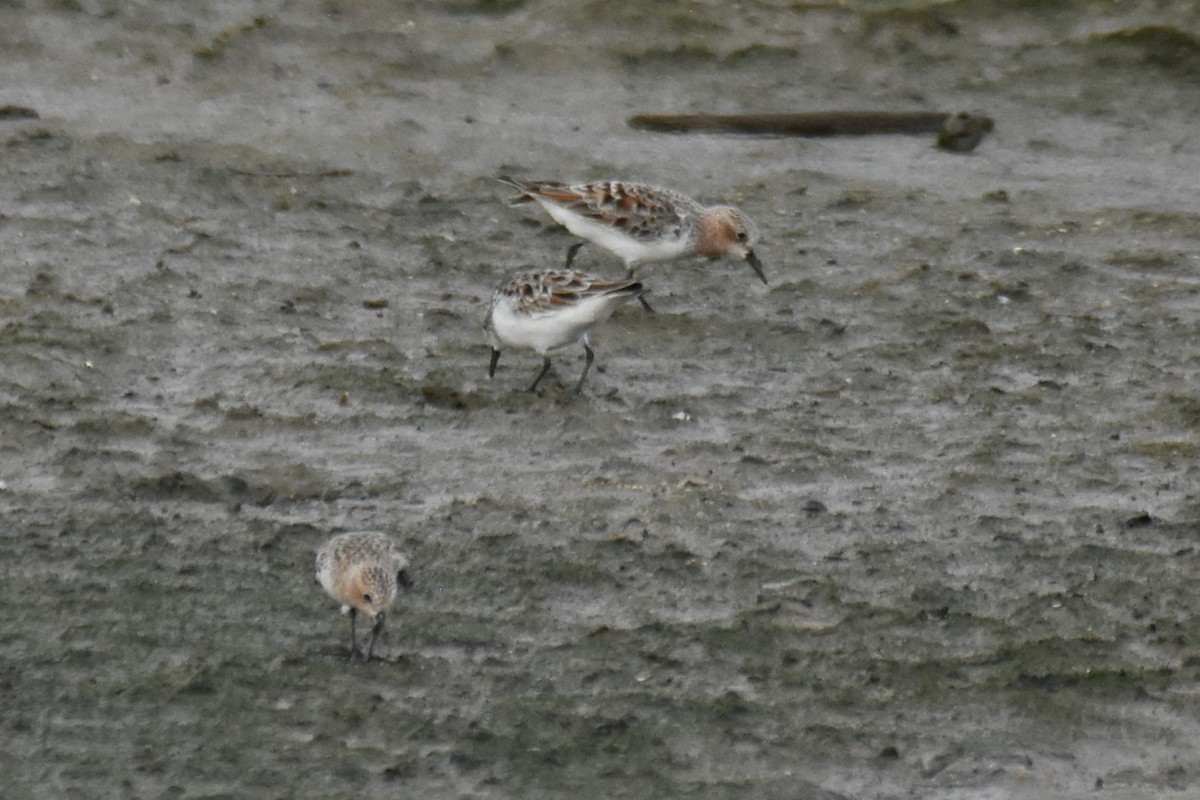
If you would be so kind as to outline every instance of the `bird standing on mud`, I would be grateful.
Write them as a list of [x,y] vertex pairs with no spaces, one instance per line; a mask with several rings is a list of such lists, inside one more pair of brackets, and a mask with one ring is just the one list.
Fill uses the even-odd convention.
[[[742,211],[730,206],[704,206],[687,196],[672,190],[640,183],[615,181],[573,184],[548,181],[521,180],[499,175],[497,180],[516,189],[519,193],[508,200],[511,206],[535,201],[556,221],[572,233],[617,255],[623,260],[631,278],[638,264],[676,260],[691,255],[712,257],[729,256],[745,261],[765,285],[767,280],[755,250],[758,237],[757,227]],[[569,250],[565,268],[569,268],[575,252],[582,243],[578,243]]]
[[[407,572],[409,561],[396,542],[384,533],[356,532],[334,536],[319,549],[316,559],[316,579],[330,596],[342,604],[342,611],[350,614],[350,658],[369,662],[377,639],[382,635],[387,611],[397,596],[399,588],[411,588],[411,581]],[[374,623],[365,654],[359,649],[356,634],[356,617],[360,611],[372,618]]]
[[619,306],[643,293],[643,285],[635,280],[609,281],[576,271],[546,271],[517,274],[500,286],[494,294],[483,326],[493,349],[487,374],[493,378],[502,347],[509,346],[533,349],[543,356],[543,367],[528,391],[533,392],[551,367],[550,352],[577,343],[582,343],[586,354],[585,367],[575,388],[576,394],[581,391],[595,356],[588,342],[588,332],[607,319]]

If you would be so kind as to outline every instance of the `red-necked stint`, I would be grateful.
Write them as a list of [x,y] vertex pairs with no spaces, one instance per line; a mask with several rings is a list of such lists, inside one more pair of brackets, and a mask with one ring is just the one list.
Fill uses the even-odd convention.
[[[319,549],[316,559],[316,578],[331,597],[342,604],[342,612],[350,614],[350,660],[360,657],[370,661],[377,638],[383,633],[386,613],[398,594],[399,588],[408,588],[412,585],[408,574],[409,560],[397,543],[385,534],[374,532],[354,532],[334,536]],[[374,623],[365,655],[359,650],[355,628],[356,615],[360,611],[372,618]]]
[[543,367],[528,391],[533,392],[551,367],[549,352],[577,343],[583,344],[587,362],[575,388],[576,393],[581,391],[595,355],[588,343],[588,331],[604,321],[622,304],[643,294],[642,284],[634,280],[609,281],[576,271],[543,271],[516,274],[494,292],[484,325],[492,349],[488,375],[493,378],[502,347],[523,347],[531,349],[544,356]]
[[[511,206],[535,201],[557,222],[576,235],[614,253],[624,261],[630,278],[638,264],[675,260],[692,255],[711,257],[729,256],[746,261],[765,285],[767,280],[755,251],[758,235],[757,227],[743,212],[731,206],[704,206],[677,191],[639,183],[615,181],[572,184],[548,181],[522,180],[499,175],[498,180],[519,191],[509,201]],[[569,252],[566,267],[570,267],[577,245]]]

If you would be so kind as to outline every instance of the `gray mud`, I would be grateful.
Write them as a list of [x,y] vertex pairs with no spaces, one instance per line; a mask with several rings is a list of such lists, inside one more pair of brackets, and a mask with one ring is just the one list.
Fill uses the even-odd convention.
[[[644,3],[503,1],[179,3],[11,0],[0,5],[0,100],[41,115],[0,117],[0,542],[0,764],[5,796],[28,798],[403,797],[737,798],[1194,797],[1200,794],[1199,383],[1200,14],[1187,2]],[[763,229],[767,288],[742,264],[689,262],[646,270],[658,315],[627,306],[593,338],[598,362],[583,397],[568,394],[583,353],[566,353],[542,395],[521,394],[540,364],[534,353],[507,352],[490,383],[480,322],[492,288],[514,270],[558,265],[572,239],[533,211],[505,208],[495,173],[552,178],[641,178],[742,207]],[[808,111],[833,108],[979,110],[996,118],[997,130],[967,157],[935,150],[931,136],[804,140],[646,135],[623,125],[632,113]],[[314,549],[333,531],[383,528],[408,541],[417,585],[397,606],[378,661],[347,663],[344,619],[312,579]],[[617,276],[616,260],[585,247],[580,267]]]

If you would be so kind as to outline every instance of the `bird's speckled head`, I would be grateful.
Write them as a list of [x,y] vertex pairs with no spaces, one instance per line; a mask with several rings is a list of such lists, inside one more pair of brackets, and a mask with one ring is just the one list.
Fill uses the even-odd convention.
[[705,210],[699,222],[699,237],[696,248],[698,254],[713,257],[727,255],[746,261],[764,283],[768,283],[755,251],[759,237],[759,231],[753,221],[739,210],[729,206],[715,206]]
[[386,569],[383,565],[370,565],[356,571],[347,585],[345,598],[354,608],[373,617],[384,611],[391,605],[397,594],[398,580],[397,575],[399,570]]

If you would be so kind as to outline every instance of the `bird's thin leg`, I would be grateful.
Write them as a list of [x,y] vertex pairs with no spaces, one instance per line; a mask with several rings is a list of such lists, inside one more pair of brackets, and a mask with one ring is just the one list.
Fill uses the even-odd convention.
[[[645,290],[637,295],[638,300],[646,312],[651,313],[655,313],[654,309],[653,309],[645,297]],[[627,279],[635,279],[635,274],[636,264],[627,264]]]
[[488,370],[488,375],[489,379],[493,378],[500,355],[500,351],[493,347],[491,350],[490,360]]
[[357,610],[352,607],[349,612],[350,620],[350,644],[349,648],[350,654],[350,660],[354,660],[360,653],[357,645],[356,634],[356,622]]
[[535,380],[528,390],[530,393],[535,392],[538,385],[550,369],[551,363],[549,356],[544,356],[544,361],[543,366]]
[[589,370],[594,360],[594,353],[586,341],[583,345],[586,353],[585,367],[575,388],[575,393],[579,394],[583,387]]
[[372,629],[371,635],[364,661],[368,661],[371,659],[376,640],[383,632],[385,621],[385,612],[382,611],[377,614],[375,623]]
[[571,245],[567,252],[566,259],[563,268],[565,270],[570,270],[576,255],[579,250],[586,243],[586,239]]

